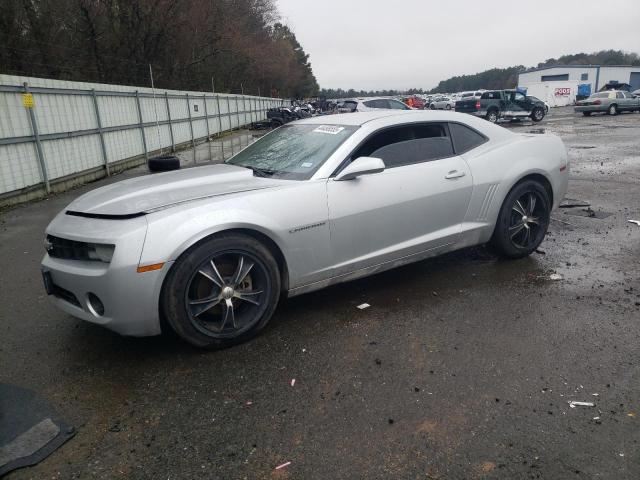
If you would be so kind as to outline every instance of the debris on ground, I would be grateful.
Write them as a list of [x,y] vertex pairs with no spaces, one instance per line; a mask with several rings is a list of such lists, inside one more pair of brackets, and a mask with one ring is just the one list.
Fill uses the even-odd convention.
[[364,303],[357,306],[357,308],[361,310],[363,310],[370,307],[370,304],[366,303]]
[[564,279],[563,275],[557,273],[553,273],[549,275],[549,279],[555,281],[562,280]]
[[609,212],[599,211],[595,211],[589,207],[588,208],[577,210],[573,210],[565,212],[565,214],[573,216],[578,216],[590,218],[603,219],[613,215],[613,214]]
[[636,226],[640,226],[640,220],[628,220],[628,223],[632,223],[638,225]]
[[585,207],[590,207],[590,202],[580,200],[570,199],[565,199],[559,206],[559,208],[564,208]]
[[554,217],[549,217],[552,219],[550,220],[556,221],[563,224],[574,227],[576,227],[576,225]]
[[292,463],[289,461],[275,467],[275,470],[278,470],[286,467]]
[[295,384],[296,380],[295,378],[291,380],[290,385],[293,387]]
[[592,402],[572,401],[567,402],[569,403],[570,408],[574,408],[577,406],[593,407],[596,405]]

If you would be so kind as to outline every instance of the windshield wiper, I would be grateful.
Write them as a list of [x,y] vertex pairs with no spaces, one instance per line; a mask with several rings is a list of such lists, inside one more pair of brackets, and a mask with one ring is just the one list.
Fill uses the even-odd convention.
[[272,175],[277,172],[271,170],[263,169],[257,167],[249,166],[244,166],[244,167],[252,170],[255,176],[263,177],[267,177],[272,176]]

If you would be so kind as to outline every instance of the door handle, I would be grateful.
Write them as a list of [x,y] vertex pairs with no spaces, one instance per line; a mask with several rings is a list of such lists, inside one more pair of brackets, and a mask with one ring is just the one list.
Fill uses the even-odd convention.
[[456,170],[452,170],[443,178],[448,179],[454,179],[459,178],[465,176],[465,172],[462,171],[460,172]]

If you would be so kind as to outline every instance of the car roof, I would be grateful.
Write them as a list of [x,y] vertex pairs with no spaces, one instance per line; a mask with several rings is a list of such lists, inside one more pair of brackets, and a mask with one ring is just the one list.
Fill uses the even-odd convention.
[[[418,121],[455,121],[459,122],[468,118],[466,114],[445,111],[423,110],[394,110],[381,109],[373,111],[358,112],[330,115],[324,115],[312,117],[292,122],[296,124],[325,125],[338,125],[361,126],[369,122],[383,118],[398,117],[398,121],[403,117],[409,120],[407,117],[411,116]],[[468,120],[464,123],[469,123]]]

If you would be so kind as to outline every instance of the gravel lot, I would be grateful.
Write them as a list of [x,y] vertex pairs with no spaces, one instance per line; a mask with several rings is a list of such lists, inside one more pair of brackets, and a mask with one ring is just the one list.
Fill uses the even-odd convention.
[[[10,474],[8,478],[252,479],[261,478],[318,479],[368,478],[437,479],[638,479],[640,475],[640,227],[627,221],[640,218],[640,115],[576,117],[570,108],[559,108],[538,125],[509,126],[521,132],[545,130],[563,137],[572,161],[568,198],[590,201],[594,211],[612,214],[603,218],[586,218],[580,208],[556,210],[548,236],[536,255],[519,261],[498,261],[483,249],[467,250],[292,299],[281,306],[262,336],[247,344],[219,352],[199,352],[171,337],[131,339],[74,319],[53,308],[44,294],[39,271],[44,228],[57,212],[78,195],[107,182],[103,181],[0,214],[0,381],[31,388],[49,400],[77,430],[77,435],[40,465]],[[594,402],[596,407],[569,407],[571,400]],[[364,301],[372,305],[366,310],[355,308]],[[141,174],[140,168],[117,178]]]

